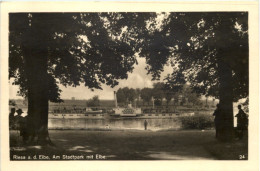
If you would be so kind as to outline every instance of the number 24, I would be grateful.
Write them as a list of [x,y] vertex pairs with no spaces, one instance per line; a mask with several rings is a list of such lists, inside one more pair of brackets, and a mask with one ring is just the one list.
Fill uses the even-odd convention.
[[246,158],[245,155],[239,155],[239,159],[245,159]]

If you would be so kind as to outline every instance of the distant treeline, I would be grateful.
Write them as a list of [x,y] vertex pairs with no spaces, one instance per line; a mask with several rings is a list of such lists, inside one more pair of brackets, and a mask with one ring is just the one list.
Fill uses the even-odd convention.
[[154,100],[154,105],[156,106],[160,106],[164,104],[163,101],[167,102],[166,103],[165,105],[173,104],[176,105],[190,104],[191,105],[198,105],[201,103],[200,99],[200,95],[193,92],[189,85],[185,84],[181,86],[175,88],[171,88],[165,83],[163,82],[153,83],[153,88],[148,88],[138,89],[140,88],[135,89],[126,87],[122,88],[119,88],[117,92],[117,100],[119,104],[138,103],[142,102],[142,105],[150,105]]

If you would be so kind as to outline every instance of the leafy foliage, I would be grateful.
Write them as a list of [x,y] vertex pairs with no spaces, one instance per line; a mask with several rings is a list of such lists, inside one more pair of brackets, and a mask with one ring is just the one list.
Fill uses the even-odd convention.
[[126,87],[122,88],[119,88],[117,92],[117,99],[119,103],[123,103],[134,102],[135,99],[138,98],[138,94],[136,93],[138,93],[135,89]]
[[141,88],[140,97],[142,98],[143,102],[145,102],[149,105],[150,102],[152,98],[152,89],[150,88],[143,88],[142,90]]
[[[169,82],[173,80],[179,82],[188,81],[193,89],[198,93],[219,97],[219,75],[218,66],[219,60],[224,61],[232,70],[232,81],[234,97],[234,101],[248,96],[248,14],[244,12],[237,12],[221,13],[178,13],[160,14],[164,16],[160,25],[154,26],[152,24],[143,32],[145,41],[148,43],[143,44],[140,55],[146,58],[148,66],[147,68],[148,72],[152,74],[154,79],[158,79],[159,78],[165,64],[171,64],[174,69],[173,74],[167,78]],[[156,23],[156,16],[149,21],[152,23]],[[181,73],[184,77],[184,79],[180,79]]]
[[249,98],[247,97],[245,102],[242,104],[244,108],[244,111],[247,113],[249,113]]
[[190,86],[186,84],[182,85],[178,84],[177,86],[170,84],[172,86],[169,86],[169,82],[163,83],[165,82],[157,82],[153,84],[153,88],[151,88],[135,89],[126,87],[122,88],[119,88],[117,92],[117,99],[119,103],[123,103],[132,102],[140,96],[143,101],[143,106],[146,102],[149,105],[153,97],[156,106],[158,106],[162,105],[162,100],[166,98],[167,105],[168,105],[170,101],[174,99],[176,103],[180,96],[182,97],[182,101],[186,99],[188,99],[187,103],[188,102],[195,104],[198,104],[200,98],[199,94],[192,92],[192,90]]
[[182,127],[185,129],[205,129],[214,128],[214,119],[211,115],[203,114],[197,114],[199,115],[189,116],[185,116],[179,117],[180,120],[182,124]]
[[165,87],[163,82],[157,82],[159,83],[155,83],[154,82],[153,87],[152,95],[155,100],[162,100],[164,97],[164,93]]
[[87,101],[87,106],[90,107],[96,107],[100,106],[100,101],[98,96],[94,96],[93,98]]
[[16,106],[16,102],[13,100],[9,100],[9,106]]

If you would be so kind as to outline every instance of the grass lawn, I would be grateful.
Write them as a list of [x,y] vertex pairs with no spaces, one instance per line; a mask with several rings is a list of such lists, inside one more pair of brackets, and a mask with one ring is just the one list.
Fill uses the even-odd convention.
[[51,130],[49,131],[51,139],[56,146],[21,146],[17,140],[17,135],[15,131],[11,131],[10,136],[11,147],[10,150],[10,158],[13,159],[14,155],[27,157],[36,155],[37,159],[39,159],[39,155],[49,156],[49,158],[43,158],[41,159],[54,160],[56,159],[52,155],[63,157],[61,155],[76,156],[84,155],[84,159],[89,159],[122,160],[238,160],[240,155],[244,155],[243,159],[247,159],[248,150],[247,135],[241,140],[236,140],[228,143],[220,142],[215,139],[215,130],[204,130],[206,131],[196,130],[170,131],[139,131],[135,130],[119,131],[97,131],[75,130]]

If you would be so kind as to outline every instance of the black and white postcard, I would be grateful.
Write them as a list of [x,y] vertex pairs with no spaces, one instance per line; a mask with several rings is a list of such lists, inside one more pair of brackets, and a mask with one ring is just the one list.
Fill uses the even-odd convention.
[[257,170],[259,154],[258,72],[258,2],[236,2],[163,2],[91,2],[87,3],[53,2],[1,3],[1,167],[2,171],[11,170],[141,170]]

